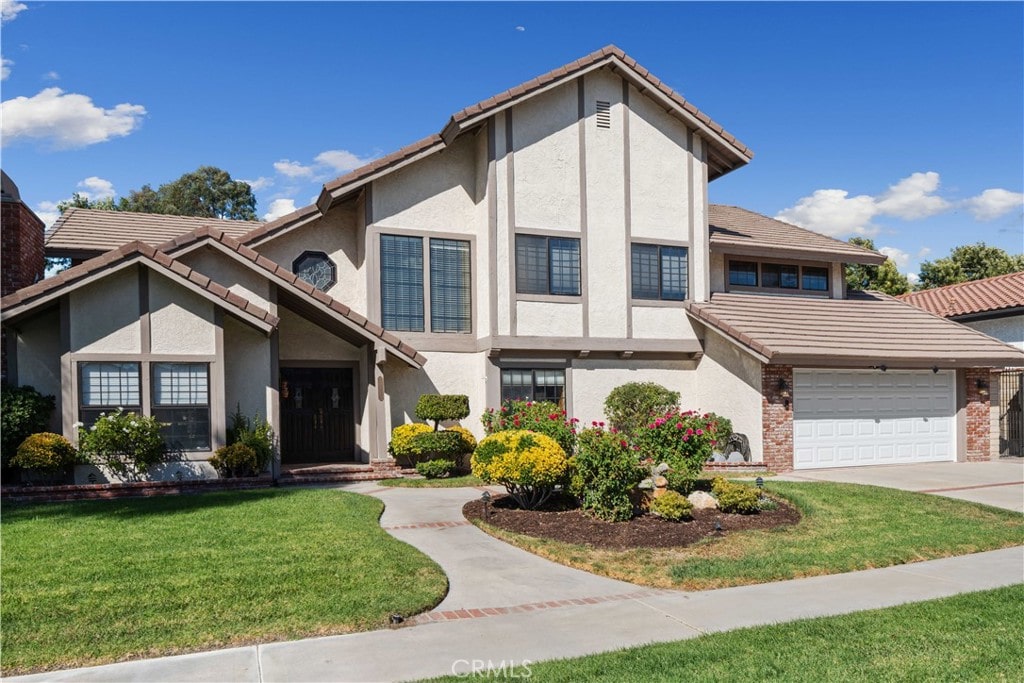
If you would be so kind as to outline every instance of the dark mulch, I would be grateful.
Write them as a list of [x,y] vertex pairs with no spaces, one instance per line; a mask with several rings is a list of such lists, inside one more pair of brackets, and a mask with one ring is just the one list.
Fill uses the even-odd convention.
[[[520,510],[509,496],[500,496],[491,501],[489,515],[486,522],[499,528],[526,535],[603,549],[622,550],[637,548],[665,548],[686,546],[708,537],[723,536],[732,532],[753,529],[767,529],[796,524],[801,518],[800,513],[788,503],[780,501],[776,510],[765,510],[753,515],[724,514],[716,510],[693,510],[693,521],[681,522],[670,522],[649,514],[642,515],[626,522],[606,522],[590,516],[579,510],[571,499],[561,498],[550,501],[540,510]],[[483,520],[483,503],[477,499],[466,504],[462,510],[468,520]],[[720,524],[722,531],[715,531],[716,521]]]

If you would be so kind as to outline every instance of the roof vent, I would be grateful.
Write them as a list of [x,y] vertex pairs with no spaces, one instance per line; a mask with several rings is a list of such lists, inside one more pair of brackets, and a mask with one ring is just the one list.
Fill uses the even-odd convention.
[[611,127],[610,102],[597,100],[596,103],[596,120],[598,128],[605,128],[607,129]]

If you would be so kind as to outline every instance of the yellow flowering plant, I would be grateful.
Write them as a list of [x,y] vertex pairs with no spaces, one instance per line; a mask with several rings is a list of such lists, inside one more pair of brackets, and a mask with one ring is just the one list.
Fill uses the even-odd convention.
[[471,459],[472,473],[487,482],[501,484],[522,509],[535,509],[548,500],[558,485],[564,483],[569,473],[569,458],[557,441],[545,435],[524,430],[512,430],[494,433],[480,441]]

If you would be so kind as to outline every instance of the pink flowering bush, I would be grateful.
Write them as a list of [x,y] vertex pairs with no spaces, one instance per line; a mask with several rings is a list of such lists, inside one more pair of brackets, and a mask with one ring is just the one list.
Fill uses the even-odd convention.
[[527,430],[546,435],[555,440],[570,457],[575,452],[577,439],[577,419],[567,417],[566,412],[553,402],[536,402],[515,400],[504,402],[499,409],[490,408],[480,417],[487,435],[510,430]]
[[637,431],[634,441],[639,448],[641,459],[648,459],[655,464],[663,462],[667,463],[673,471],[695,478],[700,474],[704,464],[710,457],[715,446],[724,443],[731,431],[731,425],[728,420],[712,413],[701,414],[691,410],[682,412],[674,408],[652,418],[647,425]]
[[614,429],[606,430],[597,422],[592,427],[584,430],[578,436],[578,447],[576,455],[571,461],[572,467],[570,490],[578,499],[582,508],[590,514],[606,521],[626,521],[634,516],[633,493],[638,485],[647,475],[647,470],[640,465],[637,452],[627,436]]

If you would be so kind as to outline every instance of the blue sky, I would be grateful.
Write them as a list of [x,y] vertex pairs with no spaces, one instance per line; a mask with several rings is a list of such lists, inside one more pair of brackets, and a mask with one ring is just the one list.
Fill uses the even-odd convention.
[[452,112],[614,42],[752,148],[757,155],[748,166],[710,184],[711,201],[741,206],[843,238],[866,233],[891,254],[903,272],[915,272],[920,260],[944,256],[955,245],[981,240],[1019,254],[1024,240],[1024,3],[563,3],[164,3],[22,2],[3,0],[2,164],[36,212],[52,221],[55,203],[80,190],[97,197],[167,182],[201,165],[217,165],[255,185],[261,217],[310,203],[323,181],[441,129]]

